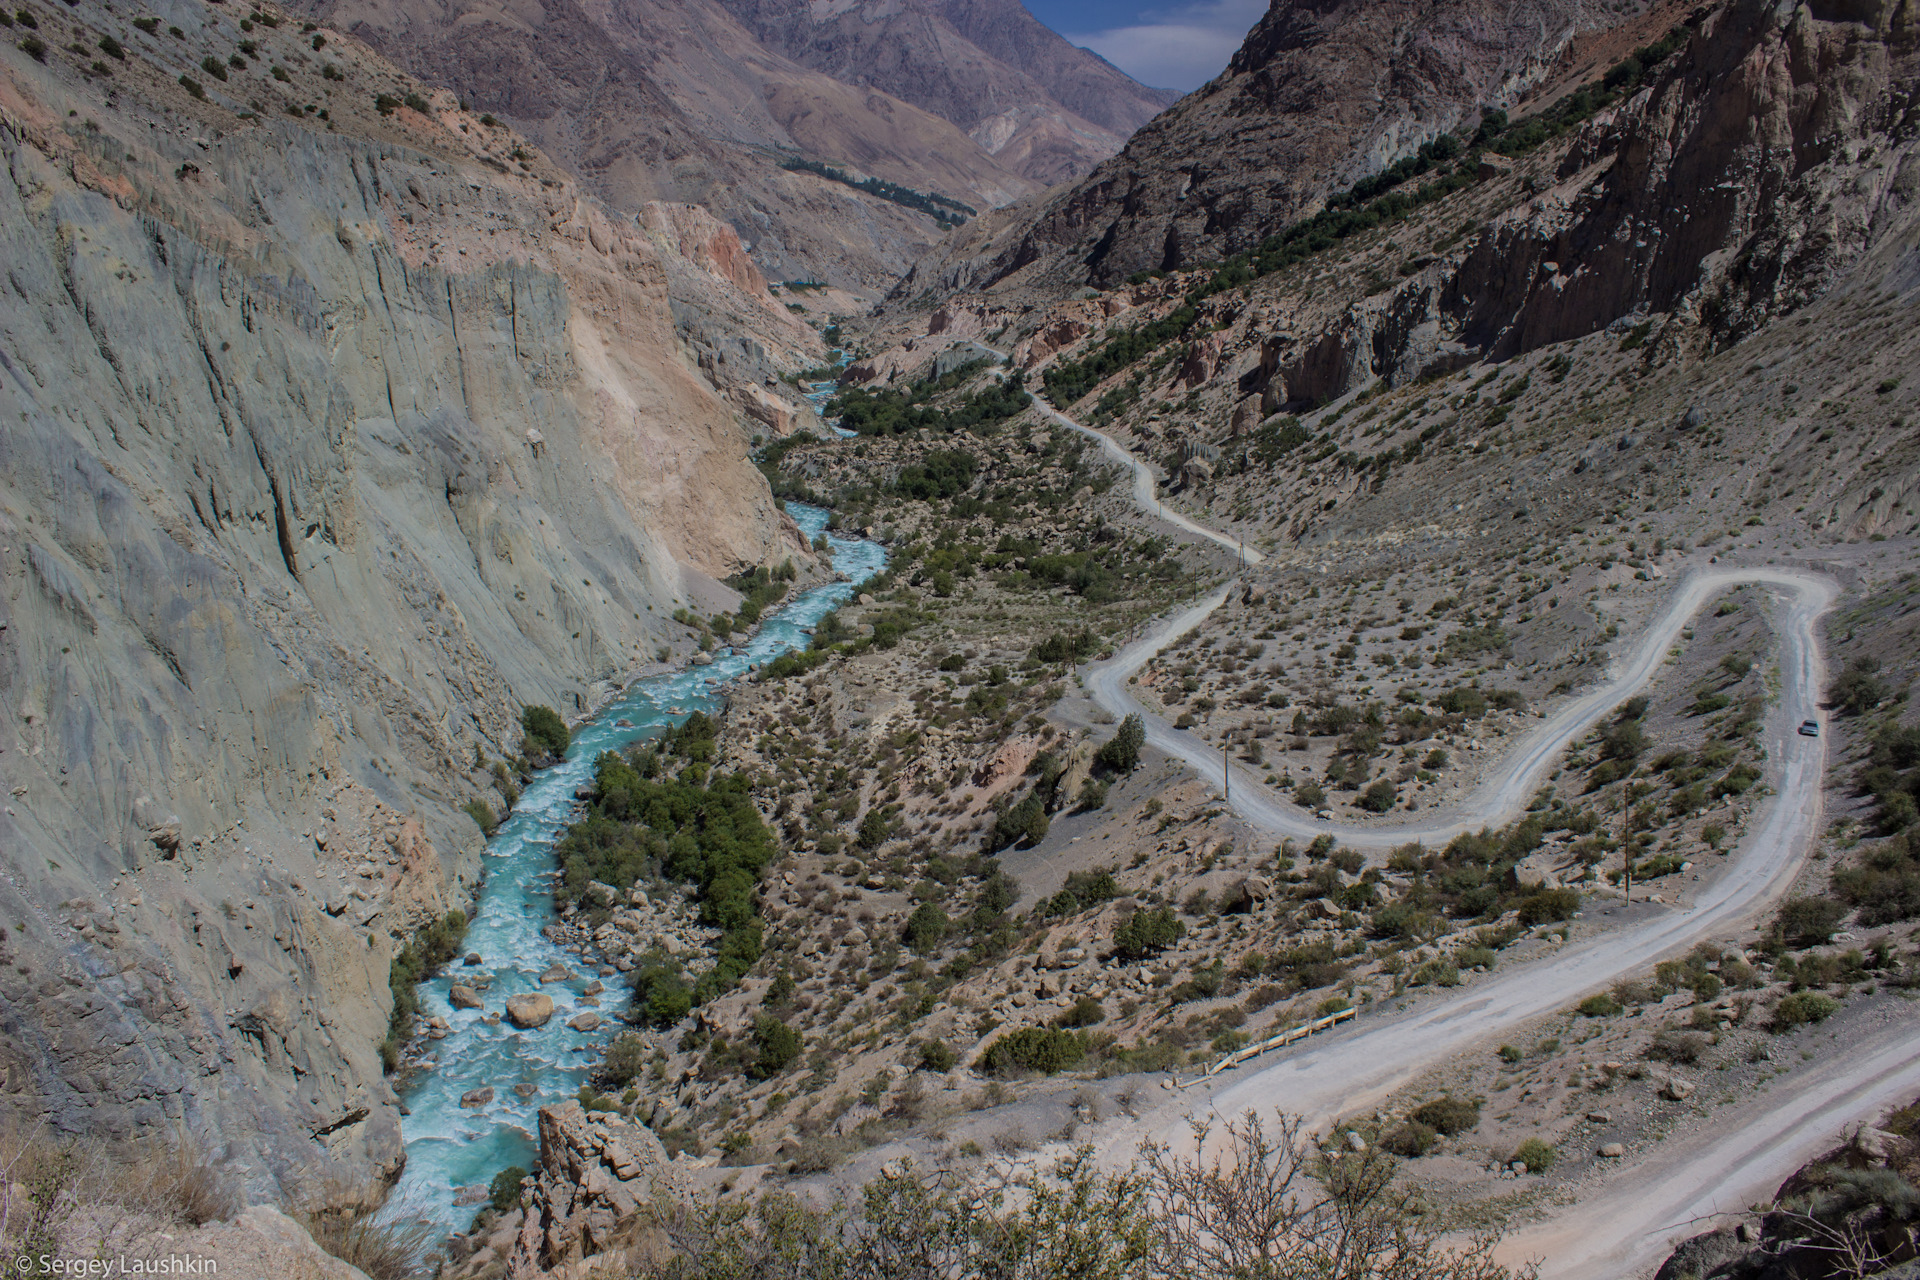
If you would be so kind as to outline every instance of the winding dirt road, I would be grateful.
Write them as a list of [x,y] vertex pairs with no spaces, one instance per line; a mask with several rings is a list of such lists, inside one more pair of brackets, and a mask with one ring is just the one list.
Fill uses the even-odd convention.
[[[1584,994],[1754,918],[1790,885],[1820,826],[1826,740],[1795,734],[1798,721],[1815,718],[1825,671],[1817,627],[1839,592],[1828,577],[1767,568],[1730,568],[1689,575],[1602,685],[1554,710],[1460,804],[1399,825],[1346,826],[1319,821],[1235,768],[1230,805],[1251,827],[1276,836],[1333,835],[1348,845],[1378,849],[1409,841],[1442,842],[1463,831],[1504,824],[1520,814],[1564,747],[1651,681],[1693,614],[1730,587],[1755,583],[1774,589],[1782,648],[1781,693],[1767,722],[1769,796],[1721,874],[1684,906],[1574,944],[1546,959],[1479,979],[1447,998],[1402,1014],[1368,1013],[1346,1027],[1221,1075],[1200,1095],[1172,1100],[1130,1128],[1177,1141],[1193,1116],[1280,1108],[1318,1122],[1367,1109],[1435,1064],[1519,1024],[1568,1006]],[[1920,1086],[1919,1031],[1901,1030],[1880,1047],[1813,1072],[1749,1107],[1736,1128],[1713,1127],[1719,1137],[1657,1149],[1611,1190],[1514,1240],[1516,1249],[1548,1257],[1545,1275],[1572,1278],[1630,1275],[1697,1218],[1754,1200],[1837,1136],[1839,1126]],[[1222,753],[1193,735],[1175,729],[1131,697],[1126,681],[1154,655],[1203,622],[1239,585],[1231,582],[1085,672],[1092,700],[1114,716],[1140,714],[1150,743],[1217,786],[1224,780]],[[1237,551],[1236,543],[1160,506],[1151,471],[1116,442],[1041,403],[1050,417],[1093,438],[1134,472],[1134,501],[1159,519]]]
[[1912,1027],[1897,1023],[1863,1040],[1849,1040],[1843,1053],[1820,1069],[1801,1073],[1762,1090],[1730,1111],[1718,1111],[1692,1134],[1668,1138],[1649,1151],[1605,1191],[1507,1238],[1501,1251],[1508,1259],[1545,1258],[1541,1275],[1548,1280],[1615,1280],[1656,1267],[1677,1241],[1710,1229],[1714,1215],[1745,1212],[1753,1203],[1770,1200],[1779,1185],[1802,1166],[1838,1146],[1852,1126],[1920,1095],[1920,1060]]
[[1213,542],[1234,553],[1244,564],[1253,565],[1264,561],[1262,553],[1165,507],[1157,497],[1158,481],[1150,466],[1108,435],[1076,422],[1036,395],[1033,404],[1046,416],[1057,423],[1096,441],[1110,460],[1132,471],[1132,498],[1137,507],[1166,523],[1199,538]]

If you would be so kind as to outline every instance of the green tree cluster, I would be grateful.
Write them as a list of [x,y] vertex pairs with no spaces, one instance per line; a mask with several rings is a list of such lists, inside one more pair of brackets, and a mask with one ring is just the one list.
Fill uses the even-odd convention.
[[[636,989],[657,1022],[669,1021],[683,999],[696,1004],[734,986],[760,957],[764,930],[753,899],[759,878],[778,853],[776,843],[753,804],[750,780],[739,774],[707,774],[716,751],[712,719],[697,712],[665,738],[662,753],[644,747],[626,758],[606,751],[596,759],[594,787],[587,814],[558,840],[555,851],[563,870],[560,892],[575,903],[585,902],[594,881],[620,886],[660,873],[698,886],[702,921],[721,930],[715,965],[687,993],[670,962],[641,966]],[[673,761],[683,762],[677,775],[666,772]]]
[[1136,912],[1116,928],[1113,939],[1119,956],[1127,960],[1140,960],[1164,951],[1174,945],[1185,934],[1185,926],[1170,907],[1162,907]]

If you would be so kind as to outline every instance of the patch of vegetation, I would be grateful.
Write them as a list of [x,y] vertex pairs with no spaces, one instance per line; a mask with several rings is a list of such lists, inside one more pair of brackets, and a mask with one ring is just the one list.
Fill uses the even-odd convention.
[[1542,1174],[1552,1167],[1557,1154],[1553,1146],[1541,1138],[1533,1137],[1522,1141],[1513,1151],[1510,1160],[1522,1164],[1530,1174]]
[[790,558],[772,570],[762,565],[726,580],[727,584],[743,594],[743,599],[735,614],[740,624],[751,625],[759,622],[765,610],[778,603],[785,595],[798,573]]
[[1118,955],[1129,961],[1140,960],[1159,953],[1174,945],[1185,933],[1185,926],[1171,908],[1163,906],[1136,912],[1116,928],[1113,939]]
[[555,710],[543,705],[528,705],[523,707],[521,723],[524,734],[522,752],[529,760],[544,764],[558,762],[564,755],[570,745],[570,733],[565,722]]
[[1867,849],[1859,865],[1838,870],[1832,876],[1832,891],[1846,904],[1855,909],[1862,924],[1874,927],[1920,917],[1920,841],[1915,840],[1920,828],[1911,827]]
[[1423,1104],[1412,1113],[1411,1118],[1446,1136],[1452,1136],[1476,1127],[1480,1119],[1480,1105],[1476,1101],[1449,1095]]
[[1794,946],[1812,946],[1829,941],[1845,914],[1845,908],[1841,903],[1821,897],[1802,896],[1788,898],[1782,902],[1775,915],[1774,930],[1776,936]]
[[398,1066],[400,1052],[412,1021],[420,1008],[416,989],[419,982],[436,974],[457,955],[469,923],[464,913],[456,908],[419,931],[402,948],[390,963],[389,982],[392,1004],[387,1035],[381,1045],[381,1055],[386,1070],[390,1072]]
[[[685,994],[691,1003],[701,1003],[734,986],[761,956],[764,929],[754,899],[759,878],[778,851],[753,802],[748,777],[709,771],[717,751],[715,722],[697,711],[655,746],[637,746],[627,758],[605,751],[596,759],[594,787],[586,815],[566,830],[555,846],[563,872],[558,893],[579,906],[588,902],[595,881],[619,888],[660,875],[698,885],[702,922],[721,930],[715,963]],[[636,995],[661,1022],[680,1005],[677,966],[659,961],[636,970]]]
[[782,161],[782,168],[791,171],[803,171],[853,188],[862,192],[933,217],[946,229],[964,224],[968,219],[977,215],[977,210],[959,201],[934,193],[924,193],[878,178],[855,179],[845,171],[824,163],[799,157],[791,157]]
[[521,1195],[521,1182],[530,1175],[526,1169],[517,1165],[510,1165],[495,1175],[489,1186],[489,1203],[496,1212],[504,1213],[518,1205]]
[[756,1079],[769,1079],[783,1071],[799,1057],[804,1046],[800,1033],[776,1017],[763,1014],[755,1019],[753,1037],[757,1055],[749,1073]]
[[981,1065],[989,1073],[1003,1075],[1030,1072],[1052,1075],[1077,1065],[1086,1055],[1086,1041],[1082,1035],[1062,1028],[1027,1027],[999,1036],[982,1055]]
[[1096,753],[1095,762],[1098,767],[1111,773],[1120,774],[1130,773],[1139,763],[1140,754],[1145,742],[1145,733],[1142,718],[1136,714],[1130,714],[1123,719],[1113,738],[1101,746]]
[[1839,1002],[1822,993],[1808,990],[1795,992],[1782,998],[1774,1008],[1769,1025],[1777,1032],[1789,1031],[1803,1025],[1821,1022],[1839,1010]]
[[1192,306],[1185,306],[1165,317],[1121,331],[1104,340],[1085,355],[1073,360],[1054,362],[1042,375],[1049,398],[1057,405],[1068,406],[1082,398],[1101,382],[1150,352],[1173,340],[1184,337],[1198,316]]
[[940,436],[966,432],[987,439],[1000,424],[1027,408],[1033,399],[1023,386],[1023,373],[1016,371],[1000,382],[990,382],[948,407],[939,406],[934,401],[973,379],[986,364],[984,360],[964,365],[937,378],[921,380],[903,388],[879,388],[847,387],[827,403],[825,416],[838,419],[841,427],[867,437],[899,436],[922,430]]

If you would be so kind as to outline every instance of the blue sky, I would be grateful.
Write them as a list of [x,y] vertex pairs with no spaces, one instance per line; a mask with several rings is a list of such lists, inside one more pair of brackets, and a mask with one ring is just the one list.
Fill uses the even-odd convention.
[[1186,91],[1197,87],[1221,72],[1247,32],[1267,10],[1267,0],[1191,0],[1187,3],[1150,4],[1129,0],[1103,4],[1096,0],[1024,0],[1034,16],[1075,43],[1092,49],[1137,79],[1151,85]]

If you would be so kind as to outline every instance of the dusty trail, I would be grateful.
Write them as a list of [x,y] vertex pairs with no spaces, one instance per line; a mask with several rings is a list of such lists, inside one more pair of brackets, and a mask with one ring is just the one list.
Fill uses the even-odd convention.
[[1132,471],[1132,499],[1137,506],[1164,522],[1232,551],[1244,564],[1253,565],[1264,561],[1262,553],[1166,508],[1157,498],[1157,479],[1148,464],[1107,435],[1074,421],[1036,395],[1033,404],[1046,416],[1066,427],[1095,440],[1110,459]]
[[[1328,832],[1349,845],[1378,849],[1413,840],[1437,842],[1518,816],[1564,747],[1651,680],[1692,615],[1730,586],[1755,583],[1773,588],[1783,607],[1774,624],[1783,646],[1782,689],[1766,727],[1770,796],[1721,875],[1684,907],[1568,947],[1550,958],[1477,981],[1450,998],[1403,1015],[1367,1014],[1346,1028],[1222,1075],[1199,1096],[1179,1097],[1102,1141],[1104,1151],[1123,1158],[1143,1133],[1179,1141],[1190,1117],[1279,1107],[1317,1122],[1367,1109],[1432,1065],[1518,1024],[1570,1005],[1580,995],[1745,922],[1785,891],[1819,831],[1826,739],[1799,737],[1793,726],[1815,716],[1825,673],[1817,626],[1837,596],[1837,585],[1820,575],[1765,568],[1730,568],[1689,575],[1602,685],[1554,710],[1460,804],[1405,824],[1356,827],[1323,822],[1274,794],[1242,769],[1233,769],[1230,806],[1249,824],[1272,835],[1310,838]],[[1836,1125],[1920,1085],[1920,1030],[1896,1032],[1879,1052],[1808,1075],[1771,1101],[1767,1109],[1707,1145],[1658,1150],[1634,1168],[1631,1184],[1517,1238],[1516,1249],[1550,1256],[1549,1276],[1620,1276],[1658,1251],[1680,1223],[1757,1198],[1830,1139]],[[1207,781],[1221,786],[1227,764],[1213,746],[1174,728],[1131,697],[1126,681],[1157,653],[1202,623],[1237,587],[1229,583],[1085,673],[1092,699],[1112,715],[1140,714],[1152,746],[1185,762]],[[1151,471],[1116,442],[1042,404],[1052,418],[1093,438],[1133,471],[1135,503],[1162,520],[1237,551],[1235,543],[1160,506]]]
[[1502,1252],[1511,1259],[1542,1258],[1545,1280],[1608,1280],[1652,1270],[1679,1240],[1711,1228],[1715,1214],[1744,1212],[1754,1203],[1769,1200],[1781,1182],[1805,1164],[1842,1143],[1849,1128],[1920,1094],[1920,1059],[1912,1027],[1895,1026],[1864,1042],[1850,1042],[1843,1059],[1763,1091],[1731,1114],[1717,1112],[1713,1124],[1684,1137],[1667,1139],[1618,1177],[1608,1190],[1508,1238]]

